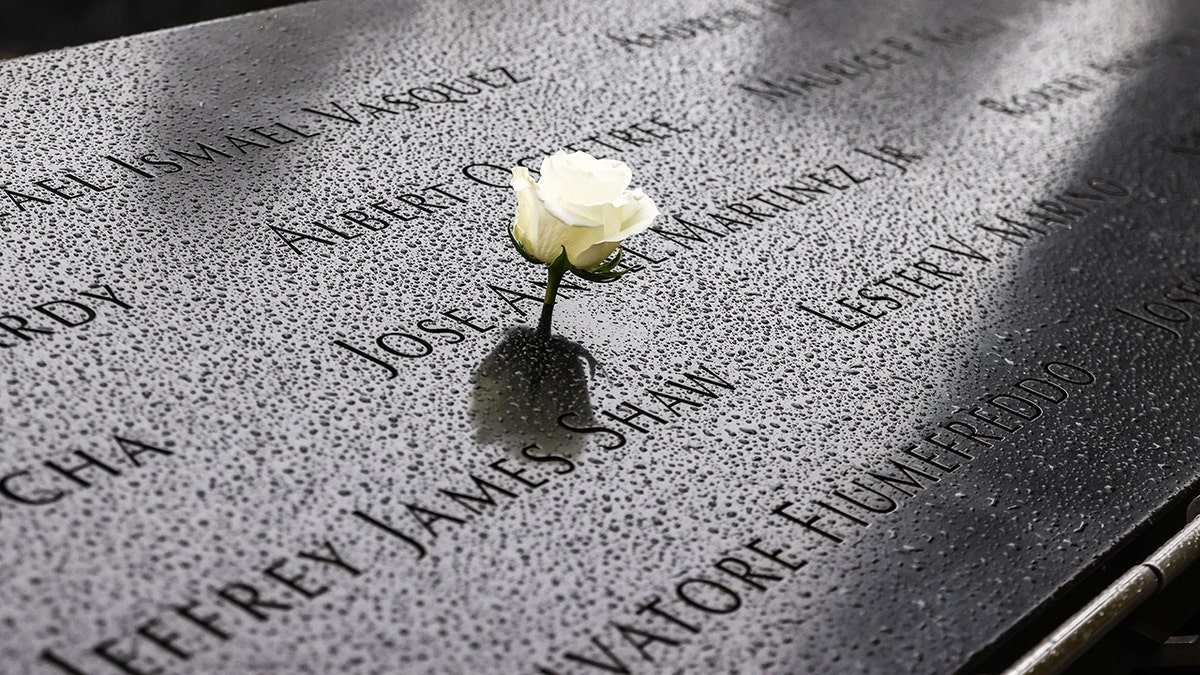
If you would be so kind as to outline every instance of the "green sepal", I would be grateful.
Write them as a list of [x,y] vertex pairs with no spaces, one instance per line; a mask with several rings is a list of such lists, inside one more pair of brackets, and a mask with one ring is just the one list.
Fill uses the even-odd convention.
[[573,269],[570,264],[565,246],[562,248],[562,252],[549,266],[552,271],[564,272],[570,269]]
[[616,251],[616,255],[607,261],[602,263],[597,267],[589,271],[593,273],[605,274],[611,272],[621,263],[623,256],[623,249],[619,248]]
[[623,252],[619,247],[615,256],[607,261],[590,270],[583,270],[572,267],[570,271],[576,276],[589,281],[604,283],[614,281],[628,272],[628,270],[615,270],[616,266],[620,264],[623,256]]
[[594,282],[605,283],[614,281],[625,273],[621,272],[606,274],[599,274],[576,269],[570,271],[576,276],[583,279]]

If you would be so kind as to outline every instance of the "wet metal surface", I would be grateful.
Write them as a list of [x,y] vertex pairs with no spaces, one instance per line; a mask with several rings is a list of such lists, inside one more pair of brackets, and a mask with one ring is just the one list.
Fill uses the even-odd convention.
[[[1194,2],[1062,2],[758,3],[318,3],[0,63],[0,346],[0,661],[5,672],[800,672],[943,673],[967,666],[1166,510],[1195,495],[1199,478],[1196,308],[1200,307],[1200,8]],[[564,147],[622,159],[665,216],[627,247],[639,270],[614,283],[563,287],[551,343],[532,339],[545,274],[513,252],[503,231],[515,206],[506,169]]]

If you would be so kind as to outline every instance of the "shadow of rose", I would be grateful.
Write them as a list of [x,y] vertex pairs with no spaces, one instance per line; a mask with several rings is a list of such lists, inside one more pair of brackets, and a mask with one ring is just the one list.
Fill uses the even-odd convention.
[[585,426],[595,423],[589,390],[590,379],[594,377],[599,362],[582,346],[559,335],[541,337],[534,328],[518,327],[507,330],[495,348],[481,361],[473,376],[474,388],[470,412],[475,428],[475,441],[481,445],[501,444],[516,458],[522,458],[521,449],[535,443],[545,451],[565,456],[577,455],[586,443],[586,437],[559,426],[558,419],[567,414],[570,426]]

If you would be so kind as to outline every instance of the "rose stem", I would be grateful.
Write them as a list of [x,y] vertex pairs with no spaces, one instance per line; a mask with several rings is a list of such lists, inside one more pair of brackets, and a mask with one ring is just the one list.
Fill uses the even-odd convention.
[[537,331],[539,337],[548,338],[551,333],[552,316],[559,284],[566,271],[566,265],[559,265],[557,261],[548,267],[548,278],[542,311]]

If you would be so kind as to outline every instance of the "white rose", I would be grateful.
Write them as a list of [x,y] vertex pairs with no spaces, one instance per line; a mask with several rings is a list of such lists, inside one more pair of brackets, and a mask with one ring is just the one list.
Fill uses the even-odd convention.
[[553,263],[565,249],[570,266],[582,270],[591,270],[601,263],[628,237],[646,230],[659,212],[653,201],[640,190],[628,190],[633,174],[625,163],[609,159],[597,159],[584,152],[567,153],[561,150],[543,160],[540,179],[535,183],[525,167],[514,168],[511,184],[516,191],[518,204],[511,234],[529,256],[547,264]]

